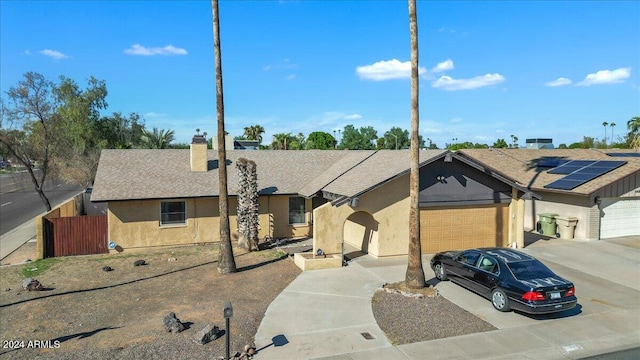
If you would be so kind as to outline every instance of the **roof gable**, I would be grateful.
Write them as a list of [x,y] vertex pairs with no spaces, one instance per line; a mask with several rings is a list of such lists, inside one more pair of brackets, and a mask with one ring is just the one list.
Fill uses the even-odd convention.
[[465,149],[457,151],[460,155],[474,160],[499,173],[514,180],[521,185],[536,192],[547,191],[589,195],[608,185],[631,175],[636,174],[640,171],[640,159],[634,158],[625,158],[626,164],[592,180],[578,186],[571,190],[560,190],[544,188],[545,186],[564,177],[564,174],[554,174],[548,171],[553,168],[548,165],[559,164],[563,161],[570,160],[615,160],[608,153],[597,149]]

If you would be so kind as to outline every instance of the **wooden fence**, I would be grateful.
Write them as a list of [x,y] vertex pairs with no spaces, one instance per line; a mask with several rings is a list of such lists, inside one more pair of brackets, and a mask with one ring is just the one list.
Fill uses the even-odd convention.
[[43,218],[42,224],[43,228],[44,252],[44,257],[53,257],[77,255],[84,255],[108,253],[107,234],[107,215],[100,215],[98,216],[79,216],[55,218]]

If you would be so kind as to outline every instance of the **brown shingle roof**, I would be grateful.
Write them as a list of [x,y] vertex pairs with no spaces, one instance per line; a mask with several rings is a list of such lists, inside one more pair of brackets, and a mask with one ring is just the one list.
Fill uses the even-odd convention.
[[[360,164],[339,177],[334,181],[322,189],[325,191],[349,197],[355,196],[399,175],[410,170],[410,150],[381,150],[367,158]],[[422,163],[430,160],[446,152],[446,150],[420,150],[420,162]]]
[[[201,197],[218,196],[219,192],[217,167],[206,172],[190,172],[190,149],[153,150],[135,149],[133,150],[103,150],[98,168],[91,201],[106,201],[140,199]],[[258,186],[262,193],[297,194],[304,189],[307,194],[311,195],[325,186],[331,177],[340,175],[342,169],[348,169],[376,151],[315,150],[297,151],[273,150],[245,151],[227,151],[228,164],[228,188],[230,196],[237,194],[237,175],[234,163],[241,157],[255,161],[257,166]],[[209,149],[208,156],[209,163],[217,165],[217,152]]]
[[[556,191],[565,193],[569,192],[584,195],[590,195],[601,188],[640,171],[640,158],[618,158],[607,155],[610,151],[594,149],[464,149],[457,152],[462,155],[473,159],[487,167],[496,171],[534,191]],[[565,176],[561,174],[550,174],[546,171],[551,169],[547,167],[538,167],[537,164],[544,160],[553,158],[568,160],[615,160],[628,161],[625,165],[581,185],[570,191],[547,189],[543,187]]]

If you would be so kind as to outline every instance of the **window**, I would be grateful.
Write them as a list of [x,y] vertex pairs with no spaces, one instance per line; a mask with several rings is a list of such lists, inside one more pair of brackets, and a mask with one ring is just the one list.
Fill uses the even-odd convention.
[[161,226],[170,225],[186,225],[186,205],[185,201],[167,201],[165,202],[161,202],[161,211],[160,224]]
[[492,273],[496,274],[498,273],[498,269],[497,262],[492,258],[485,256],[483,256],[479,263],[478,267],[482,270]]
[[300,197],[289,197],[289,224],[306,224],[305,218],[306,212],[306,202],[304,198]]
[[480,253],[476,251],[468,251],[466,252],[465,252],[460,255],[459,256],[457,260],[468,265],[475,266],[477,261],[480,256]]

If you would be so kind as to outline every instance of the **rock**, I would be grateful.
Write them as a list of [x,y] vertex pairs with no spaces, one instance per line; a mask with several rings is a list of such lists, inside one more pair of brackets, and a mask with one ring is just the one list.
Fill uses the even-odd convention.
[[250,343],[250,344],[245,345],[244,352],[246,353],[251,357],[255,354],[256,350],[256,347],[254,343]]
[[177,258],[173,257],[169,258],[168,257],[168,262],[172,262],[177,261]]
[[32,278],[27,278],[23,280],[22,285],[22,286],[24,290],[33,291],[41,291],[43,288],[42,284],[37,280]]
[[170,312],[169,314],[165,316],[163,321],[164,323],[165,329],[169,332],[177,333],[182,331],[184,330],[184,326],[181,322],[176,316],[174,312]]
[[214,340],[218,339],[221,335],[221,333],[219,327],[214,325],[208,324],[197,334],[196,341],[197,342],[204,345],[205,344],[213,340]]
[[33,261],[30,259],[26,259],[22,261],[24,262],[22,263],[29,263]]
[[109,266],[103,266],[102,269],[103,271],[107,272],[114,271],[112,270],[114,269]]
[[138,266],[146,265],[146,264],[145,260],[139,259],[141,260],[138,260],[134,261],[133,265],[137,267]]
[[12,288],[6,288],[5,291],[7,291],[7,292],[12,290],[10,289]]

